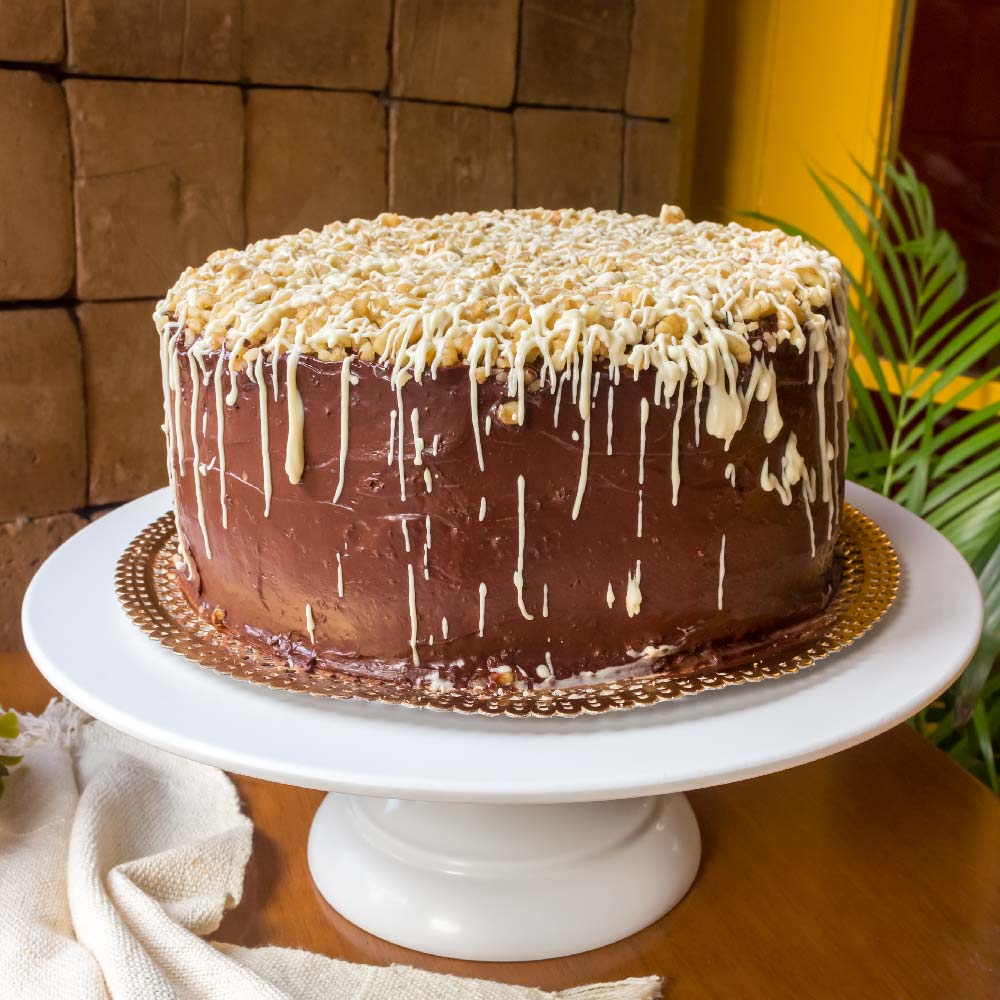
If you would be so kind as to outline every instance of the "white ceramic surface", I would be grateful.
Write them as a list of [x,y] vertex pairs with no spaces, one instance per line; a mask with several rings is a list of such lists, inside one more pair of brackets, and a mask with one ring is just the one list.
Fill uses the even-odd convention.
[[69,540],[39,570],[24,599],[23,622],[28,648],[38,667],[62,693],[94,716],[146,742],[235,772],[330,791],[317,814],[309,838],[309,864],[317,885],[334,907],[364,928],[403,945],[451,957],[512,961],[565,955],[606,944],[636,931],[667,911],[685,894],[696,873],[701,852],[697,824],[685,797],[674,792],[758,775],[812,760],[877,735],[927,704],[951,682],[972,654],[981,626],[981,603],[974,577],[955,549],[920,520],[870,492],[850,486],[847,497],[886,529],[903,561],[903,582],[897,603],[869,637],[798,675],[624,713],[548,720],[469,717],[390,706],[340,702],[260,688],[214,674],[157,645],[132,626],[116,601],[113,583],[117,557],[132,538],[170,504],[163,490],[113,511]]
[[973,574],[953,547],[916,517],[871,492],[849,485],[848,499],[876,520],[892,539],[904,567],[898,601],[874,631],[847,649],[794,676],[702,694],[653,707],[602,716],[545,720],[471,717],[374,704],[341,702],[256,687],[217,675],[159,646],[133,626],[117,603],[112,582],[118,556],[131,539],[170,504],[165,489],[118,508],[72,537],[45,562],[28,588],[22,621],[30,655],[54,686],[89,713],[146,742],[228,770],[305,787],[375,796],[490,803],[543,803],[589,801],[673,792],[755,776],[810,761],[861,742],[907,718],[946,688],[972,655],[981,626],[982,604]]
[[498,961],[534,960],[576,953],[623,939],[659,918],[682,898],[695,878],[700,860],[700,836],[694,813],[683,794],[608,801],[549,805],[491,805],[386,799],[329,793],[318,811],[309,835],[309,866],[316,885],[332,906],[357,925],[403,946],[453,958]]

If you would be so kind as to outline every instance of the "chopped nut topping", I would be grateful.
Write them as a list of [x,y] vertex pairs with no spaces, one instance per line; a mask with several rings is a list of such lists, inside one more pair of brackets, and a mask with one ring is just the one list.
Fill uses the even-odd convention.
[[[526,362],[539,361],[558,372],[584,354],[641,369],[650,365],[650,352],[700,349],[723,333],[745,345],[750,338],[747,324],[776,316],[776,329],[767,347],[790,341],[802,350],[809,317],[830,305],[843,286],[840,262],[824,251],[776,230],[756,232],[734,224],[692,223],[676,207],[664,206],[658,218],[588,210],[518,210],[450,214],[422,220],[386,213],[373,220],[357,219],[213,254],[204,265],[187,269],[154,312],[159,331],[180,330],[199,353],[226,347],[233,370],[244,367],[256,349],[271,355],[292,349],[334,362],[351,353],[420,375],[443,364],[523,370]],[[746,348],[732,347],[739,359],[749,356]]]

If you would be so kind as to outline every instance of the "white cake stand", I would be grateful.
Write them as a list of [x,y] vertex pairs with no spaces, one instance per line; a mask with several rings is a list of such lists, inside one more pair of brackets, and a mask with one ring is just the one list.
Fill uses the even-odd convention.
[[318,811],[309,836],[309,867],[322,894],[342,914],[368,931],[408,947],[455,958],[509,961],[560,956],[600,946],[634,933],[670,909],[688,891],[699,865],[698,825],[682,791],[747,778],[815,760],[871,738],[911,716],[950,684],[972,655],[981,627],[982,606],[974,575],[953,547],[916,517],[867,490],[849,486],[847,498],[884,527],[902,560],[903,580],[897,603],[873,632],[848,649],[795,676],[714,692],[632,712],[552,720],[472,717],[384,705],[336,701],[254,687],[195,666],[139,632],[120,609],[113,589],[116,560],[134,536],[170,505],[164,490],[117,509],[70,539],[40,569],[24,598],[23,623],[28,647],[38,667],[65,696],[107,724],[158,747],[238,773],[330,792]]

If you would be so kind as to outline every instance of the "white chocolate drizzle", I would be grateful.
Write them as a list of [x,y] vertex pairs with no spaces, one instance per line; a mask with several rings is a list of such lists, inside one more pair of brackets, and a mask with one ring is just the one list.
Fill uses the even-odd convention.
[[613,414],[614,392],[614,384],[609,379],[608,395],[607,432],[607,453],[609,456],[613,454]]
[[337,503],[343,491],[348,449],[349,419],[349,411],[351,376],[351,364],[353,355],[348,354],[342,362],[340,380],[340,444],[338,480],[332,503]]
[[641,579],[641,561],[637,560],[634,576],[631,571],[628,573],[625,602],[627,614],[630,618],[638,615],[641,607],[642,596],[640,587]]
[[423,458],[424,442],[419,432],[419,413],[416,407],[412,407],[410,416],[411,418],[411,428],[414,446],[414,463],[417,467],[423,464]]
[[305,613],[306,627],[310,638],[310,642],[315,646],[315,623],[311,604],[307,602],[305,606]]
[[546,581],[543,585],[543,592],[542,615],[543,618],[547,618],[549,614],[548,599],[548,585]]
[[230,388],[225,400],[227,405],[231,407],[235,405],[239,397],[238,373],[230,367],[229,373],[230,381]]
[[811,506],[815,498],[815,474],[811,472],[802,479],[802,487],[803,503],[808,526],[810,542],[811,555],[814,559],[816,554],[815,533]]
[[442,617],[441,625],[442,635],[443,640],[448,640],[449,629],[447,617]]
[[704,386],[704,381],[698,378],[696,386],[696,394],[694,412],[695,421],[694,422],[695,430],[694,437],[696,447],[700,445],[701,429],[701,410]]
[[[776,439],[783,425],[778,405],[777,388],[777,380],[774,374],[773,365],[768,364],[766,368],[767,375],[761,384],[766,384],[767,390],[764,399],[766,403],[766,413],[764,427],[764,437],[766,442],[771,443]],[[758,391],[757,399],[760,401],[762,397]]]
[[[579,409],[583,424],[583,443],[577,491],[572,511],[572,520],[577,520],[581,508],[587,481],[589,464],[591,421],[591,397],[584,388],[579,395]],[[589,386],[592,360],[592,354],[589,350],[583,357],[582,364],[582,378],[584,387]]]
[[558,421],[562,390],[565,383],[571,372],[568,369],[559,377],[556,392],[553,415],[553,424],[554,428],[558,428]]
[[844,290],[840,263],[826,252],[776,230],[752,231],[739,226],[687,222],[680,210],[666,205],[659,218],[589,210],[512,210],[411,219],[388,213],[372,220],[353,220],[213,254],[202,266],[188,268],[154,311],[158,328],[176,321],[186,338],[202,340],[210,351],[226,346],[237,369],[246,350],[258,347],[273,358],[294,348],[332,362],[353,351],[363,360],[392,364],[394,377],[406,370],[418,379],[442,365],[468,364],[472,380],[496,359],[515,372],[514,384],[523,389],[525,365],[540,357],[553,377],[571,368],[576,400],[583,371],[572,363],[592,355],[638,371],[682,365],[711,387],[707,429],[736,401],[731,354],[747,355],[748,328],[766,316],[777,316],[777,329],[769,334],[768,350],[786,341],[801,351],[807,346],[802,324]]
[[403,444],[404,438],[404,414],[402,398],[402,384],[397,382],[396,386],[397,402],[397,420],[399,440],[398,441],[398,467],[400,490],[400,497],[401,501],[405,502],[406,496],[404,458],[404,448]]
[[812,319],[812,327],[809,343],[809,352],[817,354],[818,364],[815,393],[816,397],[819,450],[819,462],[822,490],[821,497],[828,507],[828,540],[832,535],[832,524],[834,499],[831,484],[831,449],[826,434],[826,412],[825,387],[828,375],[829,357],[826,333],[826,320],[820,315],[814,315]]
[[[164,423],[163,428],[166,440],[168,480],[172,498],[173,517],[179,554],[184,563],[189,579],[194,577],[194,565],[180,527],[178,509],[177,474],[175,470],[175,458],[178,454],[177,447],[183,439],[183,433],[175,422],[176,409],[180,396],[178,383],[176,377],[179,373],[177,358],[178,335],[171,333],[172,328],[168,324],[160,333],[161,378],[164,400]],[[176,391],[173,399],[170,393]],[[178,459],[177,465],[183,470]]]
[[609,581],[606,593],[606,600],[608,608],[611,609],[615,602],[615,597],[612,582]]
[[190,351],[188,355],[191,378],[191,400],[190,431],[192,442],[192,477],[195,485],[197,516],[204,542],[207,558],[212,559],[211,548],[208,537],[202,493],[201,482],[202,477],[199,471],[200,460],[197,430],[197,411],[199,400],[200,381],[197,372],[197,365],[194,353]]
[[672,505],[677,507],[680,486],[679,451],[679,424],[683,409],[684,380],[678,382],[678,397],[677,406],[674,417],[672,435],[671,477],[672,491]]
[[485,468],[479,424],[478,393],[478,384],[475,363],[476,355],[470,355],[469,373],[470,383],[470,406],[472,423],[476,448],[478,465],[480,470],[485,472]]
[[224,358],[224,353],[220,351],[214,374],[217,430],[217,449],[221,514],[221,522],[224,529],[228,527],[228,520],[226,500],[226,463],[224,437],[224,402],[222,388],[222,369]]
[[801,488],[803,503],[809,530],[811,554],[815,558],[815,536],[811,505],[816,500],[815,471],[809,469],[797,446],[797,437],[794,432],[790,432],[781,461],[781,476],[777,476],[769,470],[767,458],[763,464],[760,479],[760,486],[764,491],[777,493],[783,505],[788,506],[793,502],[793,487],[801,482]]
[[287,360],[286,383],[288,418],[288,431],[286,451],[285,470],[290,483],[294,485],[300,482],[304,467],[304,453],[303,430],[304,409],[297,385],[297,367],[302,348],[296,344],[292,349]]
[[387,464],[390,468],[394,462],[395,439],[397,413],[395,409],[390,411],[390,433],[387,457]]
[[480,522],[484,521],[487,511],[487,505],[485,496],[481,496],[478,518]]
[[479,615],[478,634],[481,639],[484,634],[486,601],[487,593],[487,586],[485,582],[481,582],[479,586]]
[[174,393],[174,424],[175,430],[174,439],[177,452],[179,473],[182,477],[185,473],[184,468],[185,450],[183,433],[179,429],[183,426],[181,420],[181,400],[178,343],[182,333],[178,331],[172,338],[170,352],[170,386]]
[[262,465],[264,493],[264,517],[269,516],[272,493],[272,483],[269,442],[268,399],[264,371],[264,354],[258,353],[253,370],[258,387],[260,433],[261,437]]
[[720,612],[723,608],[725,565],[726,534],[724,533],[722,537],[719,559],[717,602]]
[[419,665],[420,661],[417,650],[417,631],[418,625],[416,603],[414,574],[412,564],[407,564],[408,578],[408,603],[411,627],[410,645],[412,656],[412,661],[414,665]]
[[534,620],[534,616],[528,612],[524,605],[523,590],[524,549],[525,535],[525,510],[524,506],[525,480],[523,475],[519,475],[517,479],[518,511],[518,544],[517,567],[513,575],[513,581],[516,589],[518,607],[523,617],[529,621]]
[[646,428],[649,416],[649,402],[644,396],[640,402],[640,447],[638,473],[638,482],[640,487],[644,485],[644,465],[646,445]]
[[640,401],[640,445],[638,465],[638,480],[639,484],[637,514],[637,537],[642,537],[643,488],[644,482],[644,469],[646,445],[646,431],[649,415],[649,401],[644,397]]
[[591,424],[589,412],[584,424],[583,443],[577,493],[572,512],[572,519],[576,520],[580,512],[587,483],[589,464],[590,442],[590,432]]
[[336,554],[337,566],[337,589],[339,597],[343,598],[344,594],[344,586],[343,569],[341,555],[338,551]]

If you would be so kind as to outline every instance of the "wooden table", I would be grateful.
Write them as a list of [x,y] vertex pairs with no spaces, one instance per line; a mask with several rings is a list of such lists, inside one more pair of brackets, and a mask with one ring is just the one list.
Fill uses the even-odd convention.
[[[305,852],[307,830],[322,793],[234,776],[256,830],[242,903],[225,917],[216,939],[246,945],[285,945],[372,964],[404,963],[430,969],[556,989],[589,982],[655,973],[666,977],[665,1000],[724,998],[957,998],[975,1000],[1000,997],[1000,803],[986,789],[905,726],[826,760],[778,774],[689,794],[703,831],[703,866],[691,894],[657,924],[616,945],[565,959],[517,964],[492,964],[444,960],[400,948],[359,930],[326,905],[311,884]],[[0,705],[39,712],[54,693],[24,654],[0,654]]]

